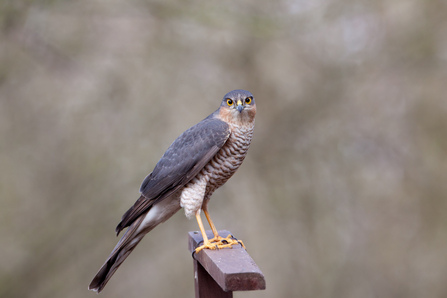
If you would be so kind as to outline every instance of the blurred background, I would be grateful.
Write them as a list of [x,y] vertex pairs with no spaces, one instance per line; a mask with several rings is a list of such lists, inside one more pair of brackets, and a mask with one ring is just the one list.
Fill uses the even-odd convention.
[[[235,297],[447,297],[447,251],[447,5],[445,1],[397,0],[393,1],[303,0],[200,1],[90,0],[61,1],[2,0],[0,6],[0,297],[98,297],[86,288],[118,240],[113,232],[123,213],[137,200],[139,185],[174,139],[182,132],[217,109],[224,94],[233,89],[247,89],[255,95],[258,109],[254,138],[247,159],[233,178],[213,195],[209,208],[218,229],[228,229],[246,243],[249,252],[267,278],[266,291],[235,293]],[[114,275],[101,297],[194,297],[192,257],[187,249],[187,232],[199,229],[196,222],[180,212],[149,234]]]

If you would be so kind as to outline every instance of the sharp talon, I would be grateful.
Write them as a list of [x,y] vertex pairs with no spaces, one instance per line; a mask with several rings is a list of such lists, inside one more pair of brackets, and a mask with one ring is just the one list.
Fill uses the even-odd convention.
[[201,242],[199,242],[197,247],[192,255],[193,259],[194,257],[194,253],[198,254],[201,250],[205,249],[218,250],[226,248],[233,248],[233,245],[235,245],[239,244],[242,248],[246,249],[246,248],[242,241],[237,239],[232,235],[231,234],[224,238],[220,236],[215,237],[209,240],[205,246],[203,239]]

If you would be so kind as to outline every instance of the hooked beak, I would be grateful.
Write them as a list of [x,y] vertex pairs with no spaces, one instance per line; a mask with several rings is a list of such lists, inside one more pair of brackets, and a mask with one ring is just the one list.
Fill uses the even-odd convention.
[[236,108],[241,114],[242,110],[246,107],[242,104],[242,102],[243,101],[239,100],[238,99]]

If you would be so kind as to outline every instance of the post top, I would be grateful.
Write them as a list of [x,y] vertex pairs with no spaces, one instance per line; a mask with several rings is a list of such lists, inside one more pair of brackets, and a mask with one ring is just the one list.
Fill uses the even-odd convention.
[[[233,247],[216,250],[203,249],[198,253],[192,255],[205,269],[219,285],[225,291],[237,291],[260,290],[264,290],[266,285],[264,276],[257,265],[249,255],[246,250],[239,245],[233,245]],[[194,231],[189,233],[188,247],[191,254],[203,239],[200,232]],[[221,237],[227,237],[232,232],[225,230],[217,231]],[[206,231],[209,238],[213,237],[212,231]]]

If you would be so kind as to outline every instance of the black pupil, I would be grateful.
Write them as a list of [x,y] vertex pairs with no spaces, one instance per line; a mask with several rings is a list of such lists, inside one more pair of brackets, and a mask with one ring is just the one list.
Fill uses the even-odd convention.
[[227,103],[231,105],[233,102],[230,98],[229,100],[228,98]]
[[249,103],[251,99],[249,97],[244,100],[246,101],[244,102]]

